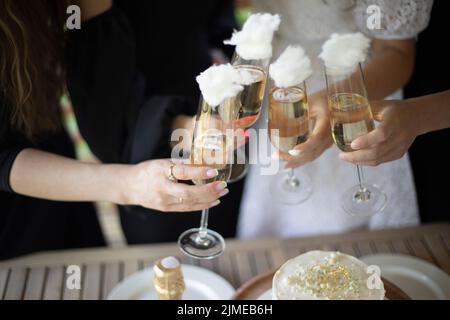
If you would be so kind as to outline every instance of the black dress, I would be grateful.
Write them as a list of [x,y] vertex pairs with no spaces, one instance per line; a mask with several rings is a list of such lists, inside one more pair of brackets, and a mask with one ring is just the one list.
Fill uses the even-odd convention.
[[[80,31],[71,31],[68,35],[67,57],[68,85],[80,122],[83,126],[83,132],[98,155],[113,162],[119,162],[134,152],[133,147],[128,141],[131,128],[135,127],[140,104],[143,98],[143,86],[136,76],[133,37],[126,18],[119,10],[114,8],[83,24]],[[105,243],[93,205],[89,203],[56,202],[36,199],[15,194],[11,189],[9,179],[12,165],[18,153],[25,148],[33,148],[73,158],[75,155],[73,145],[67,133],[62,129],[57,132],[42,134],[32,143],[26,139],[10,125],[11,114],[7,105],[0,98],[0,260],[38,251],[105,245]],[[154,143],[157,150],[159,138],[155,136]]]

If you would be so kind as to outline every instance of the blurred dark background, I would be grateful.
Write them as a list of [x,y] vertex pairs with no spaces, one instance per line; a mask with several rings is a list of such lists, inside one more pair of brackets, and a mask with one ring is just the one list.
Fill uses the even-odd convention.
[[[450,133],[449,129],[423,135],[417,138],[409,152],[414,175],[422,222],[450,221]],[[405,98],[411,98],[431,94],[450,89],[450,55],[448,47],[450,6],[449,1],[441,0],[435,0],[429,26],[419,37],[417,47],[417,58],[415,71],[411,80],[405,90]]]

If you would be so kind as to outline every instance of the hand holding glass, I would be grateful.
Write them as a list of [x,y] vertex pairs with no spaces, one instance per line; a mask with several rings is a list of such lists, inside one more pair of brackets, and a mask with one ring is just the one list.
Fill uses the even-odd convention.
[[[361,64],[354,70],[338,70],[326,69],[326,78],[329,104],[330,116],[333,137],[338,148],[345,152],[352,152],[351,144],[355,139],[372,131],[375,127],[366,89]],[[342,207],[348,214],[359,216],[371,216],[381,211],[385,208],[387,201],[387,195],[377,186],[364,183],[363,166],[357,166],[358,181],[359,183],[345,192],[343,196]]]
[[[197,185],[202,185],[217,181],[222,181],[226,183],[230,177],[233,158],[234,142],[233,128],[235,121],[235,116],[229,105],[228,99],[223,103],[216,107],[212,107],[201,97],[199,109],[196,119],[191,150],[191,165],[212,167],[218,170],[219,175],[212,179],[192,181]],[[185,231],[179,238],[178,243],[182,252],[189,256],[200,259],[211,259],[220,255],[225,250],[225,242],[222,236],[216,232],[208,229],[208,222],[209,210],[205,208],[202,212],[200,227]]]

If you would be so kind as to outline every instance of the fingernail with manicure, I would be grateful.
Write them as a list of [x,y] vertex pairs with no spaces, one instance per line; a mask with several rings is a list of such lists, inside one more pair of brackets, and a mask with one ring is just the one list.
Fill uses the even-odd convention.
[[292,156],[301,156],[299,155],[303,152],[301,150],[297,150],[293,149],[294,150],[289,150],[289,151],[288,153]]
[[360,149],[360,146],[357,140],[356,140],[351,143],[351,147],[353,150],[357,150]]
[[222,191],[219,195],[221,197],[223,197],[229,193],[229,189],[226,189]]
[[207,176],[212,178],[218,176],[219,173],[217,169],[211,169],[213,170],[208,170],[207,172]]
[[225,189],[226,189],[227,185],[227,183],[225,182],[221,182],[216,186],[216,190],[219,191],[221,191]]
[[214,207],[220,204],[222,202],[219,200],[216,201],[211,204],[211,207]]

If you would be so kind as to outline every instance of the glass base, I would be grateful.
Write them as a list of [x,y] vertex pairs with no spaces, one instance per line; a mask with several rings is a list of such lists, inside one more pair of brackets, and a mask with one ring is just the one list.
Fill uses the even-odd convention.
[[374,185],[365,185],[362,191],[360,187],[361,186],[357,185],[347,190],[343,195],[342,207],[345,212],[351,215],[358,216],[371,216],[376,214],[384,210],[386,206],[387,202],[387,196],[378,186]]
[[288,205],[297,205],[307,201],[310,197],[313,191],[311,179],[307,175],[300,172],[294,172],[294,176],[290,178],[287,173],[284,172],[275,176],[270,188],[271,188],[271,192],[277,200],[283,204]]
[[202,238],[200,234],[200,228],[195,228],[186,231],[179,236],[178,243],[180,248],[183,253],[193,258],[200,259],[212,259],[221,255],[225,249],[225,241],[222,236],[218,233],[214,231],[208,229]]

